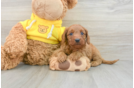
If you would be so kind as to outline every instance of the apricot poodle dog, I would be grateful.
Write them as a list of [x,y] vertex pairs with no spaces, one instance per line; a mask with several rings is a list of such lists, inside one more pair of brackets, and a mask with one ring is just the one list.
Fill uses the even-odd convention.
[[77,61],[79,59],[83,56],[85,56],[89,58],[91,62],[91,66],[97,66],[103,63],[106,64],[113,64],[119,60],[109,61],[107,61],[102,58],[100,53],[96,47],[91,43],[90,42],[90,37],[89,37],[87,29],[86,29],[80,25],[74,25],[70,26],[68,29],[67,27],[63,35],[62,36],[61,46],[60,49],[57,50],[53,53],[52,58],[53,56],[58,58],[58,62],[62,63],[63,62],[67,59],[67,56],[70,60],[75,61]]

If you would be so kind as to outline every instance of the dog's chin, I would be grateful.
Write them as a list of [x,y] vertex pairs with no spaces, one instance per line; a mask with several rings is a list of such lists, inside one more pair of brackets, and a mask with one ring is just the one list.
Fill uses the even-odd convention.
[[74,47],[73,48],[77,49],[81,49],[84,45],[80,44],[75,44],[70,46]]

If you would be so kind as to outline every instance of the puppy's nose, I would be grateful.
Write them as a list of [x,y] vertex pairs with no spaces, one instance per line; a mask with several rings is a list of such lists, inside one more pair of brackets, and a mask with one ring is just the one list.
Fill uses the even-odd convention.
[[74,40],[78,43],[80,40],[81,39],[76,39]]

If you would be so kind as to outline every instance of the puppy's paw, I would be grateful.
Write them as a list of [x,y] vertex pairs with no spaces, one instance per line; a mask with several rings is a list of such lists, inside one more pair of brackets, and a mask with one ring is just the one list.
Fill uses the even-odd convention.
[[100,64],[96,61],[92,61],[91,64],[92,67],[95,67],[99,65]]
[[69,55],[69,59],[72,61],[76,61],[80,59],[83,55],[81,54],[75,53],[73,53]]
[[60,52],[58,55],[58,62],[61,63],[63,63],[66,59],[67,61],[67,56],[64,52]]
[[70,56],[69,59],[72,61],[77,61],[81,58],[77,57],[74,57]]

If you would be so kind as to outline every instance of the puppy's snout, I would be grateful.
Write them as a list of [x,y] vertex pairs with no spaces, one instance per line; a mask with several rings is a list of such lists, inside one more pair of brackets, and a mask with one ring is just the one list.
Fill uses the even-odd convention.
[[75,40],[78,44],[80,41],[80,39],[75,39]]

